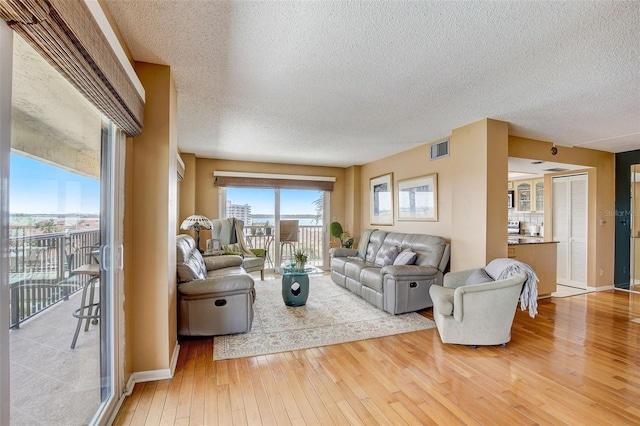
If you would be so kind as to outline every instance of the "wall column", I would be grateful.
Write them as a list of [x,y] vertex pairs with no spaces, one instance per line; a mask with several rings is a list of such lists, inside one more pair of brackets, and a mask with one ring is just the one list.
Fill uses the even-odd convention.
[[341,223],[345,231],[349,232],[358,240],[362,232],[361,225],[361,205],[360,201],[362,196],[361,193],[361,166],[352,166],[345,169],[344,223]]
[[506,200],[508,176],[508,123],[489,119],[485,119],[453,130],[450,140],[450,150],[455,157],[455,168],[458,172],[453,174],[452,187],[452,220],[451,241],[452,245],[451,270],[461,270],[483,266],[496,257],[507,257],[507,215]]
[[148,372],[155,380],[170,373],[172,358],[177,347],[177,308],[175,232],[177,228],[177,124],[177,97],[169,66],[136,62],[135,69],[146,91],[146,103],[144,111],[144,126],[142,134],[130,143],[126,174],[127,205],[125,209],[125,240],[131,246],[124,249],[127,256],[125,283],[127,299],[125,303],[126,327],[126,345],[127,359],[134,365],[126,369],[135,373]]

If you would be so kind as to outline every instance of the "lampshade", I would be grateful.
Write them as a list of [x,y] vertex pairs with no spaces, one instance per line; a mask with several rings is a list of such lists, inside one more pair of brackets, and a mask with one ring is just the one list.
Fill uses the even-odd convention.
[[212,229],[212,224],[210,220],[206,217],[202,215],[196,214],[188,217],[183,221],[180,227],[181,230],[195,229],[199,230],[200,229],[205,229],[209,230]]

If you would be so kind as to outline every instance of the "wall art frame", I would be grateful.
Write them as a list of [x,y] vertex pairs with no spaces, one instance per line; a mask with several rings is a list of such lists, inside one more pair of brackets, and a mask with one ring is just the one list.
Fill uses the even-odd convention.
[[438,221],[438,204],[437,181],[437,173],[427,175],[398,181],[398,198],[397,217],[399,221]]
[[370,225],[393,225],[394,219],[393,172],[376,177],[370,179]]

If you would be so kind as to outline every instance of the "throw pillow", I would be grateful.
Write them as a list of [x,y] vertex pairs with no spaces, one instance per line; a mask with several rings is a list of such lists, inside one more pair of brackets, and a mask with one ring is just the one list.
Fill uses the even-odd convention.
[[406,249],[400,253],[395,259],[393,263],[393,265],[409,265],[414,264],[417,254],[410,249]]
[[480,268],[471,273],[471,274],[466,281],[464,285],[469,285],[480,284],[494,281],[487,273],[484,269]]
[[377,257],[375,263],[381,266],[392,265],[394,261],[398,254],[398,248],[394,245],[383,250],[382,247]]

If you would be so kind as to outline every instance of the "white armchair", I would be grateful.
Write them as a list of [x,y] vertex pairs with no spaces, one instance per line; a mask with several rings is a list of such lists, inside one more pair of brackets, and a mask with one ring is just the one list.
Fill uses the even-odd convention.
[[521,272],[517,272],[508,278],[500,280],[494,280],[483,268],[448,273],[444,276],[443,286],[433,285],[430,289],[430,295],[433,301],[433,313],[437,328],[443,343],[450,343],[471,345],[475,349],[477,345],[504,345],[511,340],[511,329],[520,294],[527,275]]

